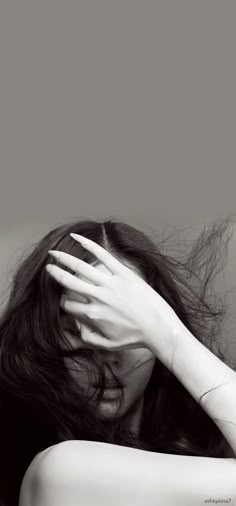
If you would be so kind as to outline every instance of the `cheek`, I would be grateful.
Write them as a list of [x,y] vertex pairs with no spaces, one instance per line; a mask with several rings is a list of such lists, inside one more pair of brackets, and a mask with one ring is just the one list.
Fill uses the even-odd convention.
[[74,360],[69,357],[64,357],[64,363],[67,370],[70,375],[82,389],[89,389],[96,376],[96,369],[94,369],[90,361],[84,357],[78,357]]
[[152,374],[153,369],[154,367],[155,361],[151,362],[146,369],[144,369],[142,377],[142,381],[145,389],[149,381]]
[[132,391],[132,395],[142,394],[147,386],[148,383],[152,374],[153,369],[155,364],[155,359],[149,362],[148,362],[144,365],[137,368],[130,379],[130,382],[128,382],[128,386],[131,393]]

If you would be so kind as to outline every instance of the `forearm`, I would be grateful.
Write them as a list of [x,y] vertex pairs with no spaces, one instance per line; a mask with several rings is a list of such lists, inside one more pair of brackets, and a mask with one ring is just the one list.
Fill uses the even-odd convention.
[[[232,504],[236,504],[236,461],[232,459],[221,459],[173,455],[150,452],[114,445],[99,443],[83,442],[87,448],[89,444],[91,453],[88,452],[87,476],[91,478],[98,490],[102,490],[103,498],[101,502],[104,506],[118,506],[122,505],[127,506],[177,506],[202,506],[207,499],[230,499]],[[101,462],[97,470],[98,464],[91,466],[92,459],[95,463]],[[78,445],[78,456],[80,451]],[[90,479],[86,478],[88,484]]]
[[[180,326],[176,335],[176,345],[173,354],[173,359],[171,369],[173,373],[193,397],[202,407],[218,427],[232,448],[236,457],[236,373],[226,364],[217,357],[191,334],[186,327]],[[156,353],[158,357],[159,351],[156,344]],[[155,341],[153,344],[155,353]]]
[[[207,499],[230,499],[232,505],[236,503],[236,461],[232,459],[221,459],[183,456],[151,452],[113,445],[98,443],[96,450],[93,443],[84,442],[91,445],[91,452],[97,451],[97,463],[100,454],[101,470],[97,477],[98,487],[103,486],[104,495],[106,499],[105,506],[112,504],[116,506],[123,504],[127,506],[175,506],[202,506]],[[93,466],[93,473],[96,481],[96,470]],[[106,493],[110,489],[110,500]],[[111,479],[112,488],[108,486]],[[90,457],[87,464],[91,463]]]
[[39,472],[34,473],[34,483],[38,483],[36,489],[37,493],[34,497],[33,506],[75,506],[79,504],[112,506],[158,506],[201,506],[208,500],[228,500],[229,504],[234,505],[236,500],[236,487],[235,483],[236,463],[235,459],[220,459],[172,455],[149,452],[111,444],[86,441],[70,441],[55,446],[44,462],[44,468],[41,467]]

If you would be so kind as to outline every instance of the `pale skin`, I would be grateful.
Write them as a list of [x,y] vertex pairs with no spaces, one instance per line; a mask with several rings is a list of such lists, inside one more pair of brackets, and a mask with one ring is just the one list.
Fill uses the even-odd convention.
[[[110,418],[118,414],[125,419],[126,425],[134,432],[138,432],[141,419],[143,404],[143,395],[152,373],[155,363],[156,357],[147,347],[139,348],[121,349],[117,351],[103,349],[103,354],[104,362],[109,363],[114,373],[125,383],[124,396],[124,400],[120,410],[118,411],[118,407],[115,402],[105,401],[101,402],[99,408],[101,417]],[[78,330],[71,314],[65,313],[62,318],[64,333],[72,345],[83,348],[92,348],[91,344],[85,343],[78,338]],[[90,386],[88,377],[82,375],[81,370],[76,370],[76,364],[69,359],[64,359],[69,368],[71,363],[71,372],[76,378],[80,385],[92,392],[94,389]],[[66,298],[79,301],[86,300],[79,294],[70,290],[66,290]],[[97,263],[94,267],[97,271],[108,275],[110,271],[102,263]],[[79,323],[80,328],[94,336],[94,332],[91,334],[91,330],[81,322]],[[130,263],[126,261],[126,265],[138,275],[142,277],[134,268]]]
[[[142,277],[132,266],[116,258],[92,241],[73,234],[73,238],[94,254],[99,261],[93,266],[62,252],[50,252],[60,264],[71,268],[77,275],[71,275],[58,266],[47,266],[48,273],[64,287],[66,295],[61,302],[64,311],[76,321],[81,333],[81,345],[85,347],[100,347],[117,373],[122,372],[128,356],[131,362],[142,358],[144,364],[127,381],[123,414],[127,414],[127,422],[133,430],[138,430],[142,409],[143,393],[150,377],[157,356],[171,370],[217,425],[232,449],[232,459],[219,459],[161,454],[101,443],[82,441],[69,441],[55,445],[35,457],[28,469],[22,483],[19,506],[76,506],[80,504],[91,506],[124,504],[124,506],[153,506],[159,504],[163,506],[196,506],[211,498],[230,499],[229,504],[236,504],[236,385],[236,373],[214,355],[189,332],[166,301],[147,284]],[[102,403],[101,416],[113,416],[117,406],[107,403]],[[89,320],[96,324],[96,331],[89,326]],[[116,360],[117,356],[126,358],[123,362]],[[68,333],[69,340],[74,337]],[[85,325],[84,315],[88,319]],[[99,466],[91,464],[98,462]]]

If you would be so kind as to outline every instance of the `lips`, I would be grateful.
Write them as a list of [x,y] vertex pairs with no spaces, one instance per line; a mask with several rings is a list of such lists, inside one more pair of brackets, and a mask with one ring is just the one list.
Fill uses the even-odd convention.
[[[116,383],[112,380],[112,378],[105,377],[105,389],[109,390],[112,389],[118,390],[119,389],[124,387],[118,387]],[[93,383],[92,386],[96,388],[102,387],[101,386],[101,384],[97,383]]]
[[106,400],[110,400],[111,401],[119,398],[120,397],[119,390],[118,388],[113,389],[109,388],[107,390],[106,388],[103,394],[102,399]]
[[[116,392],[124,388],[124,384],[123,386],[122,384],[120,388],[117,384],[118,383],[114,381],[114,378],[107,369],[107,367],[104,369],[106,369],[104,378],[105,382],[105,390],[116,390]],[[101,387],[101,383],[96,383],[96,377],[94,377],[94,383],[92,383],[92,387],[97,388]]]
[[[117,391],[124,387],[117,387],[117,384],[110,384],[106,382],[105,383],[105,390],[115,390]],[[99,384],[94,384],[92,385],[94,388],[98,388],[102,386]]]
[[[105,385],[104,392],[104,393],[108,392],[108,395],[117,396],[124,388],[124,386],[117,386],[117,383],[112,382],[114,383],[108,382],[106,380],[104,387]],[[92,384],[92,387],[96,389],[99,388],[101,388],[101,384],[97,383],[98,384]]]

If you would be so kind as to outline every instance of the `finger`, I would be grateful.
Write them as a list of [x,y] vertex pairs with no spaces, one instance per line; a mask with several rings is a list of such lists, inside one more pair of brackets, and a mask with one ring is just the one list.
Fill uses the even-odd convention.
[[66,290],[66,291],[62,293],[61,299],[63,300],[67,298],[69,300],[73,300],[75,301],[88,303],[88,301],[85,296],[83,296],[79,293],[74,291],[68,290]]
[[111,273],[116,274],[123,272],[125,268],[121,262],[113,256],[110,252],[106,251],[103,247],[98,244],[90,239],[84,237],[78,234],[71,233],[70,236],[75,240],[81,243],[84,248],[88,249],[91,253],[95,255],[99,261],[105,265],[110,271]]
[[62,286],[70,290],[72,290],[91,297],[97,297],[97,291],[98,287],[94,285],[88,283],[71,274],[57,266],[52,264],[47,264],[45,268],[50,275]]
[[49,250],[48,253],[52,256],[58,261],[62,264],[68,267],[76,273],[83,276],[85,278],[96,285],[101,285],[108,276],[106,274],[102,273],[96,269],[92,266],[81,260],[71,255],[61,251]]
[[95,331],[91,330],[90,326],[83,322],[80,326],[80,331],[81,339],[86,346],[92,348],[94,347],[103,350],[108,350],[112,349],[113,343],[107,339],[102,337],[102,336]]
[[[89,316],[88,313],[89,313],[88,308],[88,304],[75,301],[76,300],[71,300],[66,297],[62,297],[60,302],[60,306],[64,309],[63,310],[72,315],[83,317],[83,316],[87,318]],[[78,326],[80,324],[78,320],[78,325],[76,324]]]
[[91,333],[97,332],[97,327],[95,321],[96,321],[96,317],[93,306],[90,304],[78,302],[74,300],[70,300],[67,298],[61,298],[60,305],[63,310],[70,315],[75,317],[75,322],[77,327],[79,331],[82,331],[83,325],[89,328]]
[[[89,336],[92,332],[89,327],[89,326],[75,318],[74,320],[76,326],[78,330],[77,334],[76,331],[71,332],[70,330],[64,330],[64,333],[71,343],[78,349],[78,348],[85,349],[93,349],[93,345],[89,343]],[[84,340],[84,335],[86,331],[86,335]],[[86,340],[87,337],[87,342]]]

